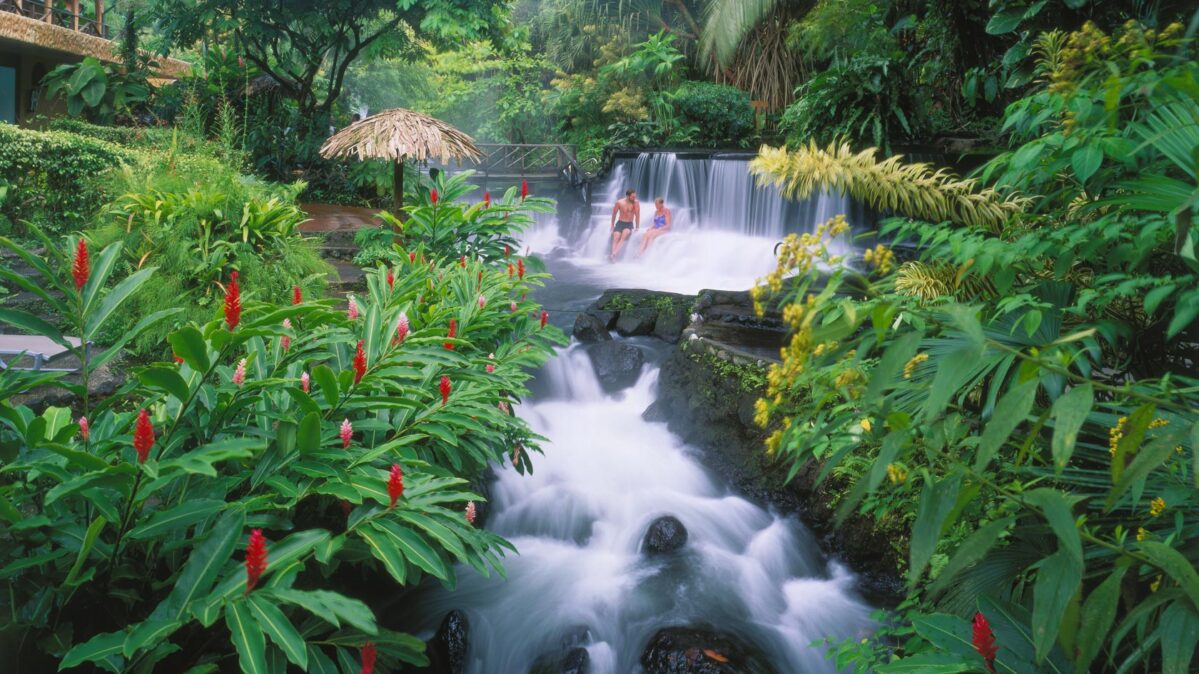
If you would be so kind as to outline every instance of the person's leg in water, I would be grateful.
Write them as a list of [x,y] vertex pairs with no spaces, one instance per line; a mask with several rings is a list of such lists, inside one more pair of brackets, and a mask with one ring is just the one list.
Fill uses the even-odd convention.
[[631,236],[632,230],[632,226],[617,232],[615,235],[612,255],[613,261],[619,256],[621,251]]
[[638,257],[644,255],[652,241],[664,232],[657,229],[649,229],[644,235],[641,242],[638,253]]

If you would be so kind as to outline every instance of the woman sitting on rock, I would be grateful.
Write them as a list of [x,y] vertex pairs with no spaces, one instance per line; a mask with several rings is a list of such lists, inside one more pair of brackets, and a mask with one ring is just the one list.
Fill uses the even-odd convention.
[[671,230],[673,216],[671,211],[665,207],[663,197],[657,197],[654,202],[656,208],[653,219],[653,225],[644,235],[638,253],[638,257],[644,254],[653,240],[665,234]]

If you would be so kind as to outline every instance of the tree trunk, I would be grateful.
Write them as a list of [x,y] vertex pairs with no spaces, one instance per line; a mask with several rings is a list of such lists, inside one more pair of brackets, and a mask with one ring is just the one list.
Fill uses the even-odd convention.
[[405,158],[393,162],[393,214],[398,219],[403,219],[402,210],[404,186],[404,168]]

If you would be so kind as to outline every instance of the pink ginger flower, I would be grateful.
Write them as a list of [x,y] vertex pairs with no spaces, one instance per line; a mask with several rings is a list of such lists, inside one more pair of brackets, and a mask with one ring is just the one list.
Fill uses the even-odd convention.
[[475,502],[469,501],[465,508],[465,517],[468,523],[472,525],[475,523],[477,515]]
[[416,260],[416,255],[417,255],[415,251],[411,251],[409,255],[410,264],[415,264]]
[[353,428],[351,423],[346,417],[340,426],[340,430],[339,434],[343,444],[343,449],[348,449],[353,435]]
[[[281,347],[284,352],[288,351],[290,347],[291,339],[289,335],[281,335]],[[292,325],[289,319],[284,319],[282,324],[284,328],[290,330],[292,329]]]
[[486,303],[486,299],[484,295],[480,294],[477,301],[480,309],[484,308]]
[[348,303],[347,314],[348,318],[352,321],[357,319],[359,315],[359,310],[354,297],[350,296]]
[[394,282],[395,278],[393,270],[389,268],[387,271],[386,279],[389,290],[394,290]]
[[409,319],[403,311],[400,315],[396,330],[396,333],[393,339],[393,345],[398,345],[402,343],[409,331]]
[[548,319],[548,311],[542,310],[540,318],[540,328],[544,328],[546,326]]
[[515,313],[518,309],[516,301],[512,301],[510,305],[510,308],[511,312]]
[[89,422],[86,416],[81,416],[78,422],[81,439],[86,443],[90,437],[90,427]]
[[241,387],[244,383],[246,375],[246,366],[247,360],[246,358],[242,358],[235,369],[232,379],[233,383],[239,387]]
[[502,412],[507,415],[511,413],[511,408],[509,404],[505,401],[500,400],[497,404],[497,408]]
[[303,372],[300,379],[302,389],[304,393],[308,393],[310,386],[310,377],[307,372]]
[[401,467],[397,464],[393,464],[390,469],[388,484],[388,491],[390,502],[390,508],[394,508],[398,499],[401,497],[404,491],[403,474]]

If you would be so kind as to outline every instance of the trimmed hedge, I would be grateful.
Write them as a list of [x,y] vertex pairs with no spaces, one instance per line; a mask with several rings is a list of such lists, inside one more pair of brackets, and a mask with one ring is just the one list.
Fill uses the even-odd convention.
[[134,153],[111,142],[60,131],[34,131],[0,123],[0,181],[9,186],[7,198],[0,204],[0,214],[15,223],[27,219],[41,222],[51,235],[81,226],[112,196],[105,193],[103,181],[97,179],[97,175],[134,161]]
[[698,146],[713,147],[738,146],[755,132],[754,114],[749,95],[736,87],[703,82],[690,82],[679,88],[674,101],[677,110],[687,123],[699,127],[693,142]]

